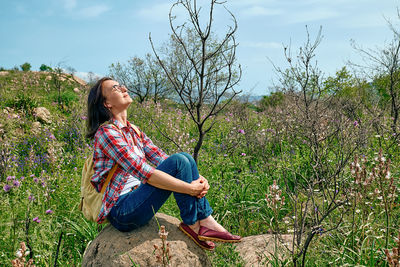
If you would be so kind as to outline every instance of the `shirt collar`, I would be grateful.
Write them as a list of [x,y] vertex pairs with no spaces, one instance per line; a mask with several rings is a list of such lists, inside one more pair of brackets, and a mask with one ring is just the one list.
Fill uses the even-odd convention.
[[130,125],[129,121],[127,121],[127,126],[124,126],[121,122],[120,123],[117,119],[113,118],[109,121],[112,123],[120,129],[122,129],[126,127],[128,127],[129,129]]

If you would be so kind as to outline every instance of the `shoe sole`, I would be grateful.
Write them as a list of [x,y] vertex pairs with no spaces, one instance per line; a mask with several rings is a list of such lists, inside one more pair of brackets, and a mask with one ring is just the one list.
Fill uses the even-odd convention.
[[227,243],[238,243],[242,241],[240,240],[229,240],[221,239],[213,237],[209,237],[201,236],[199,234],[198,238],[199,240],[204,241],[211,241]]
[[194,241],[197,245],[203,249],[210,251],[212,251],[215,249],[213,248],[208,248],[204,246],[197,242],[197,241],[192,235],[187,232],[180,226],[179,225],[179,229],[186,235]]

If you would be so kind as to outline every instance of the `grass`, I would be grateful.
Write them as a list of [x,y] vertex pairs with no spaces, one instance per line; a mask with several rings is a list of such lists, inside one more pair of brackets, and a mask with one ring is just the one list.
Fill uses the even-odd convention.
[[[0,213],[0,265],[9,265],[22,241],[26,242],[36,265],[47,266],[56,264],[79,266],[87,244],[94,239],[100,230],[96,224],[85,220],[78,210],[80,187],[81,169],[86,156],[90,155],[91,147],[90,142],[84,138],[85,126],[85,89],[71,81],[63,80],[65,106],[56,104],[56,94],[47,73],[15,72],[0,77],[0,100],[0,113],[7,109],[8,114],[0,117],[0,186]],[[214,210],[215,217],[230,231],[245,236],[269,233],[276,221],[283,234],[293,228],[294,203],[289,194],[294,191],[293,183],[299,173],[306,176],[313,172],[308,157],[310,149],[301,141],[285,134],[282,119],[268,112],[257,112],[239,103],[233,103],[230,109],[220,116],[212,131],[206,137],[199,158],[199,172],[210,181],[211,188],[207,196]],[[377,202],[367,216],[363,216],[366,205],[355,204],[353,211],[360,209],[362,213],[347,212],[336,229],[316,236],[311,244],[306,259],[306,266],[361,266],[384,266],[386,261],[384,253],[386,224],[384,207]],[[197,131],[190,122],[190,117],[175,104],[166,101],[158,105],[149,102],[142,105],[134,104],[129,111],[129,120],[137,125],[159,146],[169,154],[178,152],[177,148],[161,134],[159,129],[176,141],[185,152],[193,152]],[[374,134],[368,137],[368,145],[356,153],[369,155],[371,159],[381,149],[392,156],[392,176],[399,177],[399,146],[387,148],[379,144]],[[213,266],[243,266],[244,262],[230,245],[220,245],[214,253],[209,253]],[[397,188],[396,195],[389,222],[388,247],[395,247],[396,228],[400,225],[399,198],[399,178],[395,181]],[[268,207],[265,195],[275,179],[287,201],[276,214]],[[42,124],[38,133],[32,133],[34,118],[31,109],[42,106],[46,107],[54,118],[52,124]],[[179,211],[172,196],[160,211],[179,218]],[[328,229],[336,224],[342,214],[340,209],[325,220],[321,228]],[[350,170],[347,166],[342,173],[349,187],[354,187]],[[293,264],[289,253],[287,258],[271,264],[275,266]],[[284,172],[288,161],[297,168],[298,173]],[[72,91],[78,86],[83,93],[77,94]],[[317,203],[323,203],[323,198],[318,196]],[[373,184],[372,192],[379,185]],[[390,138],[389,134],[378,138]],[[305,195],[300,194],[300,199],[305,199]],[[335,146],[334,140],[329,144]]]

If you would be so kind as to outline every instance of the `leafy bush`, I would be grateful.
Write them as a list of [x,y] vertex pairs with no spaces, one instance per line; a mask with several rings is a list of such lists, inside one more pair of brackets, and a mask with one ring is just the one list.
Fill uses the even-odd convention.
[[38,107],[38,103],[35,98],[32,95],[21,92],[18,92],[17,96],[14,98],[6,100],[6,106],[14,108],[28,113],[26,114],[31,114],[32,110],[37,107]]
[[20,66],[21,70],[24,71],[30,71],[31,69],[31,64],[27,62],[21,65]]
[[51,67],[44,64],[42,64],[39,69],[41,70],[39,71],[52,71],[52,68]]

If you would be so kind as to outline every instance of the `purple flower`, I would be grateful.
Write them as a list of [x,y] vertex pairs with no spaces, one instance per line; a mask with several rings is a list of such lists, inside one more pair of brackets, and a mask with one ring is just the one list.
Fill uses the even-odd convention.
[[8,176],[6,180],[9,181],[10,181],[14,178],[12,176]]
[[356,121],[354,121],[353,125],[356,126],[358,126],[358,122]]
[[48,209],[47,211],[46,209],[46,214],[52,214],[54,212],[50,209]]
[[241,153],[242,156],[246,156],[246,153]]
[[224,157],[227,157],[229,155],[225,154],[224,153]]
[[26,178],[23,176],[21,176],[20,179],[22,181]]
[[13,186],[15,187],[19,187],[20,186],[20,182],[16,180],[13,181]]
[[50,135],[49,133],[49,137],[51,140],[55,140],[56,139],[54,135],[51,133]]
[[36,183],[38,182],[38,179],[36,177],[32,180]]
[[83,115],[84,116],[81,116],[82,121],[83,120],[86,120],[87,118],[87,117]]
[[3,189],[5,192],[9,192],[11,188],[12,187],[7,184],[6,183],[3,187]]
[[35,199],[34,195],[31,195],[28,197],[29,201],[34,201]]
[[35,177],[35,175],[33,174],[31,174],[30,177]]
[[40,217],[36,217],[32,219],[34,220],[32,221],[38,222],[36,223],[40,223],[42,221],[38,218]]
[[77,167],[74,167],[74,171],[77,171]]
[[239,129],[238,132],[242,134],[245,134],[245,131],[243,129]]

